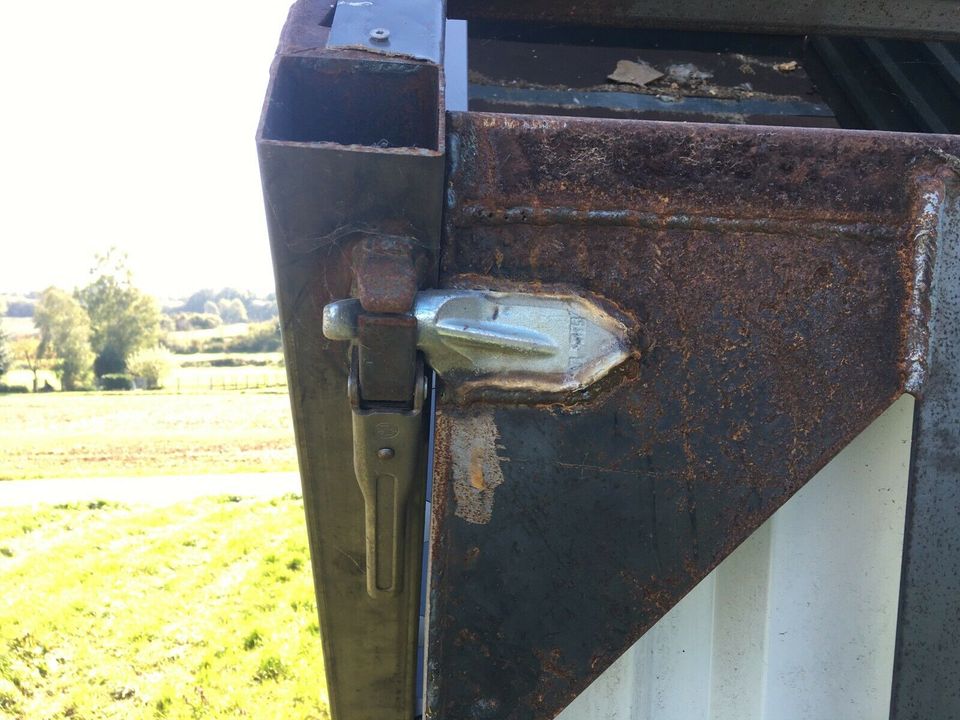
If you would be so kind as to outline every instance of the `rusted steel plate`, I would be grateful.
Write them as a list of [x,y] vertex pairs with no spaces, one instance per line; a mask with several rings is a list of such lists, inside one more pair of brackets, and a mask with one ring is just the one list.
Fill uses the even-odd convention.
[[448,0],[448,17],[472,20],[519,21],[541,24],[550,23],[624,27],[677,28],[687,30],[787,33],[795,34],[818,33],[905,37],[923,39],[955,39],[960,37],[960,8],[953,2],[942,0],[861,0],[855,3],[800,0],[788,3],[772,3],[767,0],[736,0],[720,3],[707,0],[677,0],[667,3],[656,0],[596,0],[592,2],[558,2],[554,0]]
[[540,402],[486,402],[441,388],[438,404],[431,573],[427,713],[430,718],[551,719],[903,391],[921,387],[926,366],[928,307],[924,283],[930,260],[922,231],[939,216],[931,201],[958,164],[960,141],[946,137],[472,114],[448,115],[448,187],[440,285],[491,288],[571,287],[603,298],[633,320],[636,354],[609,377],[579,395]]

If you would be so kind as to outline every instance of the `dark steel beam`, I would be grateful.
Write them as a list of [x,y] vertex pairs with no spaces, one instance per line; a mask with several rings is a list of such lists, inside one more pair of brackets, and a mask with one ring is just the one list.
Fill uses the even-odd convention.
[[[323,338],[322,311],[327,302],[360,294],[372,313],[395,313],[412,300],[417,281],[433,285],[440,234],[444,167],[444,116],[441,69],[437,62],[442,44],[442,2],[422,1],[416,7],[425,12],[416,34],[407,35],[412,23],[409,13],[384,17],[358,12],[371,4],[355,3],[356,12],[345,12],[343,3],[331,19],[329,1],[301,0],[291,10],[272,69],[257,141],[278,296],[331,711],[337,720],[408,720],[413,717],[423,524],[425,465],[420,466],[404,512],[395,517],[378,506],[369,518],[356,469],[371,466],[369,457],[355,463],[354,420],[362,424],[372,411],[361,405],[353,408],[348,394],[349,349]],[[388,521],[401,547],[397,555],[380,533]],[[390,30],[389,39],[367,48],[372,29]],[[398,379],[400,372],[366,379],[376,386]],[[371,517],[376,519],[378,550],[369,543]],[[390,363],[368,353],[364,359],[389,371]],[[383,268],[407,268],[410,277],[397,277]],[[372,315],[371,325],[388,323],[392,315]],[[375,575],[367,571],[372,546],[377,559]],[[339,48],[327,47],[329,37],[336,37]],[[363,492],[380,485],[367,482]],[[395,580],[392,569],[403,568]]]
[[558,2],[554,0],[449,0],[448,16],[474,20],[520,21],[541,24],[552,23],[624,27],[674,28],[693,30],[801,34],[812,33],[901,37],[930,40],[960,40],[960,10],[956,3],[942,0],[866,0],[859,3],[806,0],[784,3],[772,3],[765,0],[737,0],[721,3],[704,0],[678,0],[671,2],[656,0],[598,0],[594,2]]
[[917,339],[918,350],[926,356],[918,389],[908,493],[897,644],[894,669],[891,720],[918,720],[960,717],[960,194],[954,173],[944,173],[942,180],[928,186],[928,221],[918,229],[917,241],[924,249],[925,261],[916,267],[917,284],[925,290],[922,311],[928,314],[925,334]]

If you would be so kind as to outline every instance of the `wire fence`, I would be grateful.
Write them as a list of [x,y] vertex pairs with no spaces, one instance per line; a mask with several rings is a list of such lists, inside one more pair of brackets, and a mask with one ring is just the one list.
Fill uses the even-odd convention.
[[166,389],[179,393],[191,393],[207,391],[248,390],[276,388],[287,388],[286,373],[233,373],[228,375],[219,373],[207,375],[195,375],[187,377],[176,377],[169,380],[165,383]]

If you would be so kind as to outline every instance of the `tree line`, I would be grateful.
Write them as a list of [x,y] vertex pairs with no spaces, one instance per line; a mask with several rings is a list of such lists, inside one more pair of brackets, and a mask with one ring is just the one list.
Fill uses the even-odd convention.
[[[32,316],[40,336],[21,337],[10,343],[0,326],[0,377],[17,361],[33,373],[33,391],[37,391],[41,369],[52,369],[65,390],[83,389],[96,384],[105,389],[126,389],[131,381],[130,375],[142,378],[149,387],[156,387],[172,363],[170,351],[160,345],[162,336],[169,348],[177,352],[215,351],[260,352],[278,350],[280,344],[275,295],[262,298],[229,288],[197,291],[181,304],[162,311],[156,299],[136,287],[124,254],[113,248],[103,255],[97,255],[87,284],[70,292],[57,287],[47,287],[30,305],[28,314],[23,308],[16,308],[16,316]],[[222,323],[244,323],[257,320],[264,321],[249,326],[247,334],[226,340],[219,338],[191,342],[189,347],[172,344],[166,333],[176,330],[216,327]],[[225,347],[212,347],[215,340]]]
[[135,286],[124,254],[112,249],[105,254],[96,256],[89,283],[71,293],[60,288],[50,287],[42,292],[34,307],[34,323],[40,332],[39,338],[26,338],[17,343],[15,354],[33,371],[35,392],[42,359],[50,359],[64,390],[72,390],[90,386],[94,378],[126,372],[132,357],[138,352],[156,347],[160,338],[161,311],[156,300]]

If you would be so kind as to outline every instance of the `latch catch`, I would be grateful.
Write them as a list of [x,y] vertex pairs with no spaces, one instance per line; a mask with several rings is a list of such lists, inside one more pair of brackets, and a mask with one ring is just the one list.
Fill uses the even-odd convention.
[[[592,300],[573,294],[542,294],[450,289],[417,292],[412,313],[416,320],[416,344],[430,366],[444,380],[487,388],[538,393],[569,392],[587,388],[631,355],[628,328]],[[362,309],[358,300],[348,299],[331,303],[324,308],[323,331],[328,338],[336,340],[355,340],[359,337]]]

